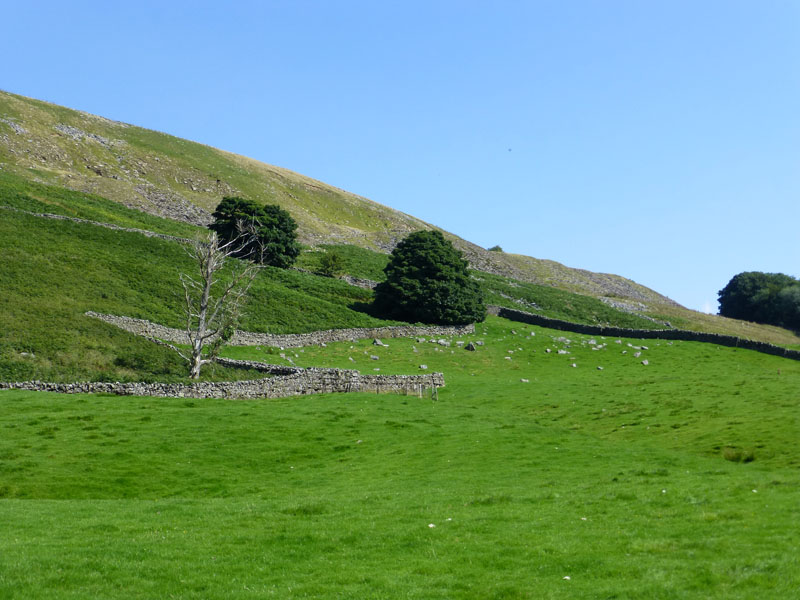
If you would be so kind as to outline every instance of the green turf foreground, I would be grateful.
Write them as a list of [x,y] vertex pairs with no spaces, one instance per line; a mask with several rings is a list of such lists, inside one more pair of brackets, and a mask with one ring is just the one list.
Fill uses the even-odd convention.
[[[389,348],[346,342],[292,353],[296,363],[347,365],[369,372],[406,372],[422,363],[444,372],[448,384],[436,400],[407,396],[358,394],[315,396],[270,401],[174,400],[0,392],[0,598],[797,598],[800,594],[800,485],[797,408],[800,397],[800,363],[755,353],[693,343],[639,342],[570,335],[569,350],[556,332],[491,318],[470,338],[486,341],[476,352],[407,340],[388,340]],[[260,355],[261,349],[231,349],[233,355]]]

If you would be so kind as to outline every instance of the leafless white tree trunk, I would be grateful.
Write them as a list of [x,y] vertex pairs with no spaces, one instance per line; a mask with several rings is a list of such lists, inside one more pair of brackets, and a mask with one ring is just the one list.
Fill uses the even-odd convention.
[[[183,273],[179,275],[184,291],[187,335],[190,345],[189,352],[173,347],[180,356],[190,364],[190,378],[198,379],[202,365],[214,360],[222,345],[233,335],[238,318],[252,283],[259,269],[259,265],[243,260],[232,260],[232,256],[238,254],[248,241],[247,233],[230,242],[222,244],[216,234],[212,231],[204,239],[186,242],[186,250],[198,269],[194,275]],[[229,277],[221,278],[223,271],[229,271]]]

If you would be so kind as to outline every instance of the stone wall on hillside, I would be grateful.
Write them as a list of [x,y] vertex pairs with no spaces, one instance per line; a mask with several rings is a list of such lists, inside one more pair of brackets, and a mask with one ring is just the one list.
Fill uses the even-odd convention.
[[435,393],[437,389],[445,385],[443,373],[419,375],[363,375],[354,370],[319,368],[297,368],[244,361],[226,360],[227,364],[257,368],[262,371],[275,373],[272,377],[241,381],[181,383],[131,383],[109,382],[57,383],[36,381],[0,383],[0,389],[11,389],[65,393],[102,393],[126,396],[144,396],[174,398],[220,398],[243,399],[278,398],[311,394],[358,392],[379,393],[389,393],[422,396],[427,392]]
[[50,213],[39,213],[20,209],[13,207],[2,206],[0,209],[22,213],[37,217],[58,220],[68,221],[83,224],[88,224],[113,230],[140,234],[146,237],[158,238],[169,241],[182,242],[192,241],[187,238],[183,238],[169,235],[156,233],[151,231],[135,228],[124,227],[109,223],[99,222],[86,219]]
[[379,282],[367,279],[354,277],[347,275],[342,275],[341,279],[351,285],[365,289],[374,290]]
[[[334,329],[301,334],[271,334],[237,331],[229,344],[246,346],[257,345],[288,348],[308,346],[341,341],[353,341],[372,338],[390,338],[423,336],[436,337],[466,335],[474,332],[474,325],[463,326],[398,326],[371,328]],[[188,344],[186,331],[156,324],[142,319],[102,314],[89,311],[86,315],[103,321],[135,334],[150,338],[160,339],[175,343]]]
[[664,330],[647,330],[580,324],[554,319],[517,310],[492,305],[487,307],[488,313],[511,320],[553,329],[591,335],[647,339],[657,339],[691,341],[709,343],[730,347],[747,349],[800,361],[800,351],[789,349],[763,342],[754,341],[721,334],[698,332],[674,329]]

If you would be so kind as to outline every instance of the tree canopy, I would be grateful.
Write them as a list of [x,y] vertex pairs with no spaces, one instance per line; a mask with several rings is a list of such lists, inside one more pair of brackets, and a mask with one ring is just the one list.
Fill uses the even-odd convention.
[[344,259],[341,254],[335,249],[330,249],[322,255],[318,272],[320,274],[327,277],[336,277],[342,273],[344,269]]
[[800,281],[788,275],[780,273],[744,272],[735,275],[725,287],[719,291],[719,314],[727,317],[769,324],[800,330]]
[[282,268],[287,268],[292,265],[301,251],[296,239],[297,224],[288,212],[276,205],[260,205],[253,201],[237,197],[224,197],[213,213],[214,222],[208,227],[216,232],[224,242],[232,241],[240,235],[242,224],[254,230],[257,237],[250,243],[245,245],[237,256],[265,264]]
[[385,269],[386,279],[375,288],[374,310],[382,316],[403,321],[450,325],[459,325],[483,321],[487,313],[478,283],[471,279],[461,253],[438,231],[419,231],[410,234],[396,246]]

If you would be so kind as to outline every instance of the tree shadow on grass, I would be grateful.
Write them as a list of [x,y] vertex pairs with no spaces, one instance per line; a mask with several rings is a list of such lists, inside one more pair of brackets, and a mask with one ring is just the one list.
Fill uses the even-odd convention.
[[372,317],[380,319],[384,319],[384,317],[378,313],[374,306],[372,302],[353,302],[348,305],[348,308],[356,312],[362,313]]

